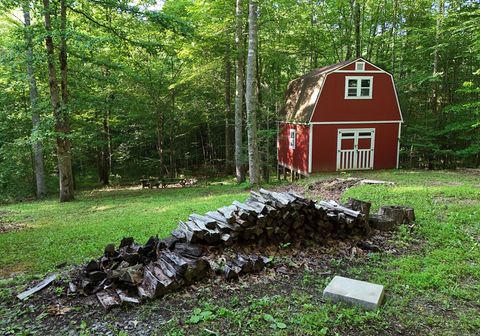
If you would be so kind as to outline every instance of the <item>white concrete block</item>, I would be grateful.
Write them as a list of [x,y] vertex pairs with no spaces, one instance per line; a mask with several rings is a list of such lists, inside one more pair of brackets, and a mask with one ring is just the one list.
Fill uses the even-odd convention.
[[328,298],[335,302],[341,301],[354,304],[359,305],[368,310],[375,310],[382,304],[384,297],[384,286],[363,281],[356,280],[339,276],[335,276],[324,290],[323,293],[324,298]]

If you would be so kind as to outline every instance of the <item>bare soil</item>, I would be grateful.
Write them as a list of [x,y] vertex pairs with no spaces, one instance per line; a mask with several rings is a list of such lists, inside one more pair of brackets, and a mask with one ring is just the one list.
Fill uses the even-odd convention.
[[21,230],[27,226],[25,223],[16,222],[12,222],[12,221],[6,219],[6,217],[14,213],[12,212],[4,211],[0,211],[0,234],[8,232]]

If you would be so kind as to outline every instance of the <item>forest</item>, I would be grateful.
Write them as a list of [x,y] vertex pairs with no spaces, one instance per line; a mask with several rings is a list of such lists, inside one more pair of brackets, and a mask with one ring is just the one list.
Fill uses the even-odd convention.
[[240,183],[248,176],[252,185],[267,180],[276,169],[276,141],[278,116],[288,82],[316,68],[360,56],[378,65],[394,76],[403,116],[400,164],[404,168],[443,169],[480,166],[480,6],[478,1],[414,0],[164,0],[89,0],[1,0],[0,11],[0,201],[46,196],[60,192],[60,201],[72,200],[76,189],[94,186],[137,182],[143,176],[202,176],[235,175]]

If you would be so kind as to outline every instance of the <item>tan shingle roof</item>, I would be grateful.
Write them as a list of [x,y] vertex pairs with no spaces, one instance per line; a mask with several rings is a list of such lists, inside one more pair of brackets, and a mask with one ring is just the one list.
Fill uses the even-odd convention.
[[337,68],[351,63],[353,61],[345,61],[316,69],[292,81],[288,85],[285,97],[285,103],[283,107],[280,111],[280,119],[283,121],[303,123],[308,123],[312,115],[319,94],[327,73]]

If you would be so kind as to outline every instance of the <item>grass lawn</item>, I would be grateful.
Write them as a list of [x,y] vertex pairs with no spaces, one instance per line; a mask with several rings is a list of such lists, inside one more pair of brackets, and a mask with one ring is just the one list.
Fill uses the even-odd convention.
[[[391,171],[358,173],[353,175],[395,181],[397,186],[365,185],[348,189],[343,198],[354,197],[372,202],[375,208],[381,205],[402,204],[413,206],[418,219],[412,231],[402,225],[392,238],[392,245],[407,251],[401,255],[382,252],[356,258],[338,258],[331,261],[334,273],[383,284],[386,289],[386,303],[379,311],[368,312],[338,304],[324,302],[320,294],[332,276],[301,268],[287,280],[272,279],[260,286],[241,283],[233,289],[216,283],[207,288],[197,287],[198,296],[190,297],[183,293],[132,308],[125,307],[106,313],[101,312],[85,318],[88,308],[78,308],[82,315],[63,319],[67,329],[86,335],[96,333],[94,328],[100,323],[117,335],[136,334],[136,329],[126,332],[111,321],[125,318],[153,328],[148,334],[171,335],[209,335],[213,334],[232,335],[270,334],[287,335],[418,335],[477,335],[480,328],[480,173],[476,171],[445,172]],[[124,236],[130,235],[142,241],[154,234],[164,235],[191,212],[204,212],[246,197],[245,187],[229,185],[187,189],[122,191],[95,191],[80,195],[77,202],[59,205],[56,201],[33,202],[0,207],[0,212],[7,211],[7,219],[28,224],[28,228],[0,235],[0,265],[5,276],[15,270],[31,274],[44,272],[64,261],[75,263],[100,254],[106,242],[118,242]],[[42,330],[42,324],[51,326],[57,317],[34,320],[17,316],[26,307],[8,297],[9,290],[3,288],[0,280],[0,296],[7,302],[7,306],[0,305],[0,315],[5,316],[3,331],[6,324],[16,323],[15,331]],[[332,175],[321,175],[297,182],[305,187],[314,181]],[[5,286],[13,281],[2,280]]]
[[27,226],[17,231],[0,234],[0,277],[15,272],[24,272],[28,274],[41,273],[53,269],[57,265],[64,262],[71,264],[81,262],[90,257],[97,257],[108,243],[118,243],[124,236],[131,236],[143,244],[151,235],[167,236],[177,225],[179,220],[185,220],[189,214],[195,212],[204,213],[210,210],[230,203],[234,200],[243,200],[248,193],[244,186],[228,185],[175,189],[113,190],[95,190],[78,194],[76,202],[60,203],[55,199],[37,202],[29,202],[0,207],[0,213],[5,213],[0,220]]

